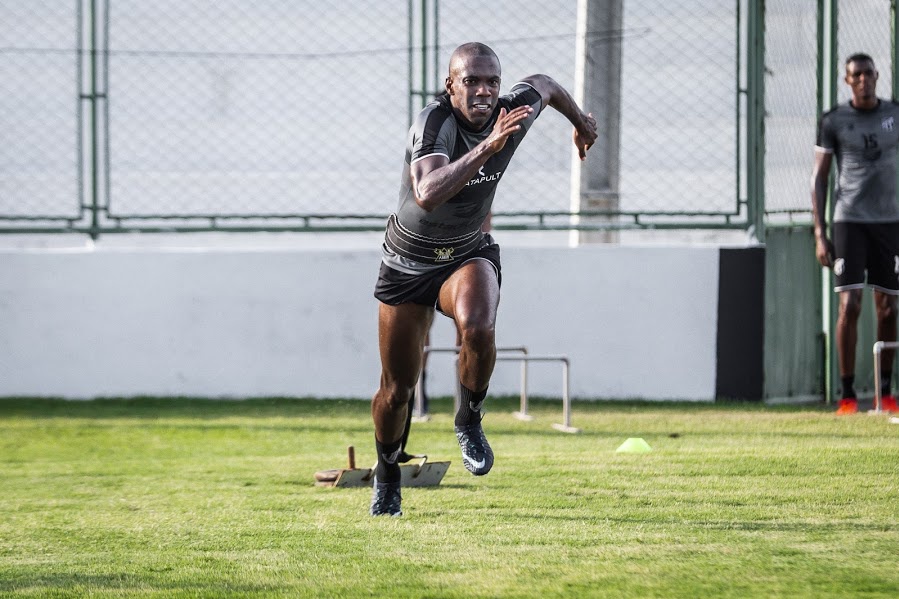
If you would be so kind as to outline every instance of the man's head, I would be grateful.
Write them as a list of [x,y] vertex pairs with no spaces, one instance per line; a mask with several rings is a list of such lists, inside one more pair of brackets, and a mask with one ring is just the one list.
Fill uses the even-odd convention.
[[845,80],[851,89],[853,105],[859,108],[869,108],[876,105],[876,86],[878,75],[873,59],[869,55],[862,53],[857,53],[848,57],[846,61],[846,71]]
[[501,66],[498,58],[491,48],[481,43],[474,42],[461,45],[453,53],[449,62],[449,73],[444,83],[456,116],[476,130],[482,129],[488,122],[496,106],[501,82]]

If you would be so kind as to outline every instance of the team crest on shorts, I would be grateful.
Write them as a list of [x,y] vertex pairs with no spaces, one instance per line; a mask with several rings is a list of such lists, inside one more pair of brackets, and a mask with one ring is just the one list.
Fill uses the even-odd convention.
[[834,262],[833,270],[834,274],[838,276],[842,275],[845,269],[845,261],[843,258],[839,258]]
[[436,256],[435,260],[438,262],[445,262],[452,261],[453,259],[454,248],[436,248],[434,251]]

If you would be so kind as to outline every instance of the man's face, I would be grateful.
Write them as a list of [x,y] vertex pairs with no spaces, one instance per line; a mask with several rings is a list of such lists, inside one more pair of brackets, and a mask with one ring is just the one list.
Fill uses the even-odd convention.
[[501,70],[499,62],[495,57],[478,55],[479,56],[464,56],[455,58],[451,67],[451,74],[446,80],[446,88],[450,96],[451,102],[457,116],[462,118],[472,128],[478,130],[486,126],[496,106],[501,82]]
[[860,60],[847,63],[845,81],[850,86],[854,98],[864,101],[874,99],[876,92],[876,83],[878,78],[878,74],[872,61],[866,60]]

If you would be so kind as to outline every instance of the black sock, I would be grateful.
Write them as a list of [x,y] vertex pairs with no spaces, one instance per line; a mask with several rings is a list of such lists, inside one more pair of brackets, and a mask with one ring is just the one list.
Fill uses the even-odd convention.
[[411,425],[414,403],[414,395],[408,404],[404,431],[400,441],[400,447],[401,449],[398,461],[402,463],[409,461],[410,457],[405,450],[411,429]]
[[429,410],[427,390],[426,383],[426,371],[422,370],[421,374],[422,404],[422,408],[423,414],[428,414]]
[[481,418],[481,410],[482,404],[487,394],[487,389],[477,392],[470,390],[460,383],[461,396],[460,407],[455,417],[455,426],[463,426],[480,422]]
[[880,383],[881,396],[887,396],[892,394],[890,392],[891,388],[891,372],[881,372]]
[[375,472],[378,482],[399,482],[401,478],[401,473],[399,464],[397,460],[401,451],[401,440],[396,441],[388,444],[382,443],[376,439],[376,447],[378,459]]
[[842,389],[842,398],[856,398],[856,393],[853,387],[854,383],[854,374],[841,377]]

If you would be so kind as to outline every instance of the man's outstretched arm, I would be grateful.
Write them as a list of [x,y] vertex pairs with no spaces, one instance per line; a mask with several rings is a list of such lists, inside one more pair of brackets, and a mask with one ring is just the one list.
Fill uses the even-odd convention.
[[587,151],[594,143],[597,137],[596,121],[592,114],[586,114],[582,111],[568,91],[547,75],[538,74],[525,77],[522,81],[532,86],[542,96],[544,105],[549,105],[567,118],[574,127],[573,138],[581,160],[585,160]]

